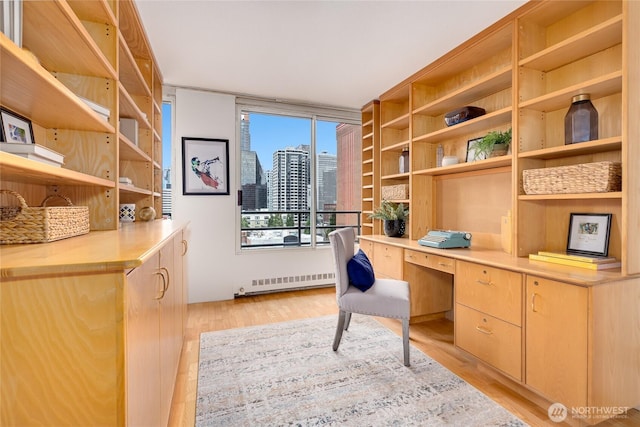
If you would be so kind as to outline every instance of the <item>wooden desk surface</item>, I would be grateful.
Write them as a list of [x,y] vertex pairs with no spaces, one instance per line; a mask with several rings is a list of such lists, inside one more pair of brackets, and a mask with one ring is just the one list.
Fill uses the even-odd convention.
[[168,220],[154,220],[156,221],[122,224],[120,230],[102,231],[93,231],[88,234],[48,243],[4,245],[0,246],[0,278],[13,278],[45,274],[69,274],[74,273],[125,270],[139,266],[169,238],[183,229],[186,224]]
[[450,249],[437,249],[420,245],[417,241],[406,238],[394,238],[381,235],[373,235],[369,236],[358,236],[362,240],[366,240],[438,255],[458,260],[472,262],[532,275],[582,286],[590,286],[624,280],[637,279],[640,275],[625,276],[621,274],[621,268],[598,271],[536,261],[531,261],[526,257],[516,257],[498,250],[475,247],[468,248]]

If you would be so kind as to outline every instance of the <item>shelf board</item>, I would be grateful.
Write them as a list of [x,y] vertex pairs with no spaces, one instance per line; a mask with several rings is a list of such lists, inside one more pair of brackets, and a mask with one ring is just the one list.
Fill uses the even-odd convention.
[[373,132],[374,131],[370,132],[362,136],[363,141],[365,139],[372,138],[373,136]]
[[137,105],[129,93],[119,81],[118,85],[120,90],[120,117],[133,118],[137,120],[140,128],[145,129],[152,129],[148,118]]
[[462,105],[467,105],[480,98],[493,94],[510,87],[512,79],[512,66],[507,66],[488,75],[443,97],[430,102],[418,108],[414,109],[413,114],[432,116],[438,116],[454,109],[458,108]]
[[373,172],[366,172],[361,175],[364,177],[373,176]]
[[368,151],[372,151],[373,150],[373,146],[371,145],[367,146],[366,146],[362,148],[363,153],[364,152]]
[[519,195],[518,199],[522,201],[549,200],[568,200],[591,199],[622,199],[622,192],[607,192],[605,193],[596,193],[564,194],[531,195]]
[[119,146],[119,159],[122,160],[138,161],[143,162],[152,162],[152,160],[140,147],[136,145],[132,142],[126,137],[120,133],[119,138],[120,145]]
[[529,100],[520,103],[519,107],[523,109],[530,109],[545,112],[554,111],[559,109],[568,108],[568,101],[573,96],[580,93],[590,93],[591,99],[595,99],[616,93],[622,91],[622,71],[617,71],[597,78],[582,82],[548,94]]
[[398,142],[388,146],[382,147],[381,150],[382,152],[391,151],[402,151],[403,148],[408,147],[408,146],[410,142],[411,141],[408,140],[404,141]]
[[53,166],[4,152],[0,152],[0,164],[2,181],[12,181],[30,184],[41,185],[66,185],[95,186],[109,188],[115,188],[115,182],[99,177],[89,175],[60,167]]
[[2,83],[0,87],[0,103],[7,108],[28,118],[33,122],[47,128],[69,129],[113,133],[115,129],[81,100],[70,90],[40,65],[27,53],[18,47],[2,33],[0,33],[0,61],[2,73]]
[[470,120],[466,121],[450,127],[443,128],[433,132],[413,138],[413,142],[418,142],[435,143],[440,141],[445,138],[453,138],[474,132],[484,130],[511,122],[512,107],[507,107]]
[[392,179],[400,179],[409,178],[410,173],[397,173],[399,174],[394,174],[382,176],[381,179],[385,180]]
[[563,158],[569,156],[573,156],[598,153],[617,150],[620,150],[622,146],[621,136],[608,138],[568,145],[553,147],[520,153],[518,155],[519,158],[535,159],[541,159],[546,160],[550,159]]
[[81,20],[104,23],[111,25],[117,25],[117,20],[107,1],[105,0],[95,0],[91,1],[81,0],[67,0],[67,2]]
[[[36,54],[39,61],[44,68],[58,72],[81,75],[103,77],[115,79],[117,75],[115,70],[76,15],[74,11],[67,2],[51,1],[24,1],[23,6],[23,44]],[[51,25],[54,21],[57,25]]]
[[410,114],[406,113],[389,121],[382,124],[381,128],[404,129],[409,128],[410,118]]
[[373,163],[373,159],[369,159],[367,160],[363,160],[362,163],[363,165],[368,164],[369,164]]
[[415,175],[422,175],[433,176],[455,174],[459,173],[493,169],[512,166],[512,155],[506,155],[504,156],[495,157],[487,159],[447,166],[419,170],[412,173]]
[[119,42],[120,56],[120,81],[126,89],[131,95],[139,95],[151,97],[151,90],[146,83],[142,73],[132,53],[126,43],[121,33],[119,33],[120,43]]
[[528,57],[521,60],[519,64],[520,66],[534,69],[542,71],[549,71],[570,63],[595,53],[616,45],[622,42],[622,15],[618,15],[600,24],[586,30]]
[[119,0],[119,18],[120,30],[132,53],[135,57],[147,59],[152,59],[152,54],[144,28],[142,25],[142,21],[136,8],[134,0]]
[[150,190],[148,190],[136,187],[133,185],[129,185],[120,183],[119,186],[119,191],[121,192],[134,194],[151,195],[154,193]]

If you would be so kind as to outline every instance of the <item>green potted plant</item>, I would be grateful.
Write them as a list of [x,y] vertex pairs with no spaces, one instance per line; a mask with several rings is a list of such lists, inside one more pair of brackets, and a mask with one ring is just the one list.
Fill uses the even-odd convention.
[[401,237],[405,234],[406,220],[409,215],[409,209],[402,203],[395,203],[387,200],[383,200],[380,206],[374,210],[372,214],[368,217],[375,219],[379,219],[383,221],[385,235],[392,237]]
[[487,158],[505,155],[508,153],[509,148],[512,138],[512,129],[510,128],[506,131],[491,131],[475,144],[475,156],[474,160],[481,158]]

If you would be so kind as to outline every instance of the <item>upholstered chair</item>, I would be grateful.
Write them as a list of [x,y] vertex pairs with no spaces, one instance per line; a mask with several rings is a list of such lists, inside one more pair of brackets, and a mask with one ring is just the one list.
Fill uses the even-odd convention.
[[[355,232],[353,228],[342,228],[330,233],[329,237],[335,261],[336,291],[337,304],[339,308],[339,314],[338,323],[332,350],[337,351],[344,331],[348,329],[352,313],[398,319],[402,319],[403,348],[404,352],[404,366],[410,366],[409,324],[410,310],[410,296],[409,283],[402,280],[375,278],[371,266],[363,252],[355,253]],[[362,263],[364,258],[365,268],[371,268],[371,284],[367,283],[364,287],[360,284],[359,269],[363,266],[354,264]]]

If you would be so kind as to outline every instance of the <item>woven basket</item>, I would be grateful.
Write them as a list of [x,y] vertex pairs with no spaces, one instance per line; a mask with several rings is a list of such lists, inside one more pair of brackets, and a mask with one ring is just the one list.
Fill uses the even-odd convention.
[[400,185],[381,186],[381,195],[383,200],[401,200],[408,199],[409,191],[408,184],[398,184]]
[[592,163],[558,167],[523,170],[523,188],[525,193],[529,195],[540,194],[594,193],[621,191],[621,164],[616,162],[597,162]]
[[[41,207],[29,207],[24,199],[19,193],[9,190],[0,190],[0,194],[10,194],[18,199],[20,206],[12,206],[0,207],[0,244],[33,243],[44,243],[88,233],[90,228],[88,206],[74,206],[67,197],[55,195],[47,197],[42,203]],[[61,197],[67,202],[68,206],[45,207],[47,201],[55,197]]]

